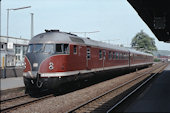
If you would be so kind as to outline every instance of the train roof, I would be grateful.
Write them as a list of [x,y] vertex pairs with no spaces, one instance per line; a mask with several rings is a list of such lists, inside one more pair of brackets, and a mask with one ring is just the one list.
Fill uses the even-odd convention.
[[30,40],[29,44],[44,43],[69,43],[85,45],[90,46],[100,47],[104,48],[117,50],[119,51],[130,52],[138,54],[142,54],[149,55],[149,56],[151,55],[146,53],[140,52],[135,50],[122,47],[117,46],[103,42],[99,41],[96,41],[89,38],[85,38],[79,37],[77,35],[65,32],[61,32],[58,30],[46,30],[46,32],[44,33],[39,34],[34,37]]
[[139,51],[136,50],[131,48],[130,50],[129,48],[129,52],[137,54],[140,54],[150,56],[154,56],[152,54],[146,53]]

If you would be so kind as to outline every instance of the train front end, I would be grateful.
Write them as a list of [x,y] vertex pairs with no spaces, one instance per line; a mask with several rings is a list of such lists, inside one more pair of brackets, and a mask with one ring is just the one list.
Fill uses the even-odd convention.
[[[53,89],[51,90],[58,88],[62,81],[58,75],[58,72],[66,71],[64,70],[66,69],[62,70],[58,67],[63,67],[63,63],[62,62],[67,56],[68,55],[61,52],[60,49],[64,49],[67,50],[69,46],[67,45],[69,44],[57,44],[58,40],[60,40],[63,35],[59,32],[45,32],[47,33],[42,33],[34,37],[30,40],[28,48],[27,53],[25,56],[25,67],[23,75],[25,87],[27,92],[32,91],[46,90]],[[56,49],[59,48],[58,50],[60,50],[57,53]],[[55,77],[54,75],[55,73]]]
[[[36,43],[32,44],[29,44],[28,50],[26,55],[25,58],[25,67],[23,75],[24,77],[24,83],[27,91],[35,91],[39,90],[50,89],[54,87],[52,85],[53,79],[51,79],[47,77],[42,77],[42,73],[41,70],[45,71],[43,72],[49,72],[47,71],[52,70],[53,66],[52,62],[50,62],[52,56],[54,52],[54,44],[48,43],[50,44],[40,43]],[[44,63],[45,62],[47,63]],[[49,69],[46,69],[47,68]]]

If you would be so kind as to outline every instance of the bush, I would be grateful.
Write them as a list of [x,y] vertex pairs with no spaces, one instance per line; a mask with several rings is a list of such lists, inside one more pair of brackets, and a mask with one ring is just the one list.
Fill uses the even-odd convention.
[[155,57],[154,62],[160,62],[161,60],[157,58],[156,59]]

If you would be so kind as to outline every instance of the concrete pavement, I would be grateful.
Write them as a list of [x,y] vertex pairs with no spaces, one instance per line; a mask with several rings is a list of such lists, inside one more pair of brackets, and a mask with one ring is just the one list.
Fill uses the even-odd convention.
[[170,112],[170,63],[166,68],[162,73],[162,74],[157,76],[153,82],[143,92],[139,95],[138,96],[132,103],[127,103],[130,104],[124,111],[125,112]]
[[23,87],[24,87],[23,77],[14,77],[10,78],[1,79],[3,78],[0,79],[1,86],[1,90],[5,90],[14,88]]

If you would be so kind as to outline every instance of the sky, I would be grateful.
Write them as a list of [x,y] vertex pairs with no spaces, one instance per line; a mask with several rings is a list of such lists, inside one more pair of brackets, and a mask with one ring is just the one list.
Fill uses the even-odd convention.
[[[7,9],[24,7],[27,6],[31,6],[31,8],[13,11],[14,10],[10,10],[9,15],[9,36],[30,39],[31,35],[31,14],[29,13],[34,13],[34,35],[44,32],[45,29],[58,29],[65,32],[87,32],[100,31],[93,33],[87,33],[86,36],[94,40],[103,41],[116,45],[122,44],[129,47],[132,39],[136,34],[142,30],[146,33],[151,37],[155,39],[156,45],[159,50],[169,50],[170,44],[158,41],[158,40],[148,27],[138,15],[131,5],[125,0],[1,0],[1,25],[2,33],[1,31],[2,36],[6,36],[7,28]],[[81,33],[76,34],[83,37],[86,35]]]

